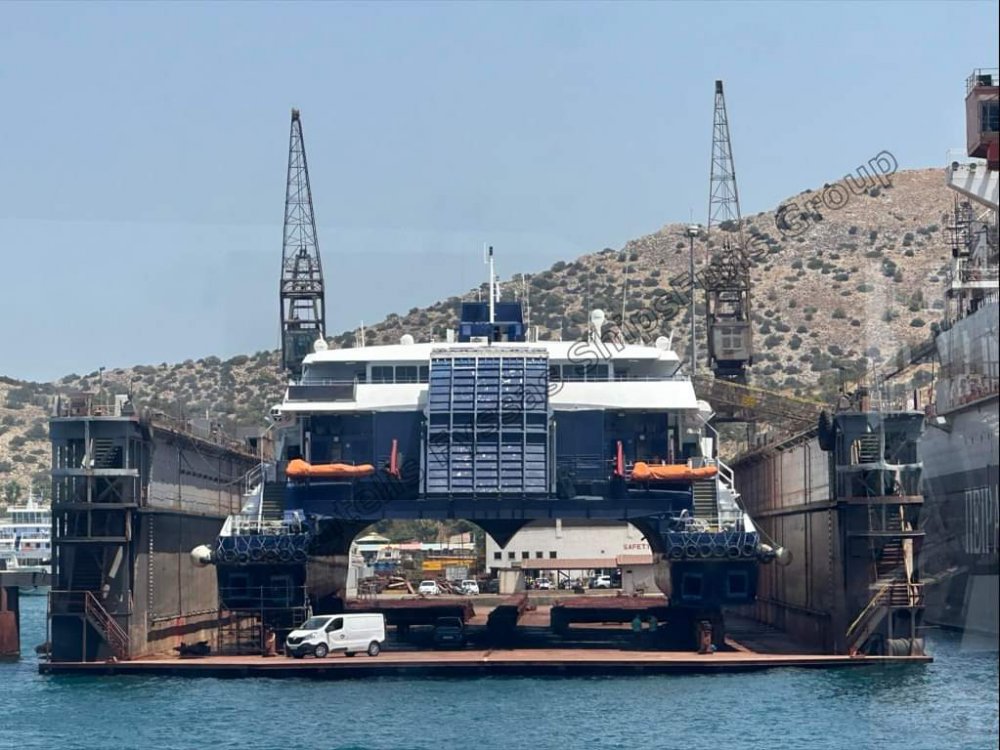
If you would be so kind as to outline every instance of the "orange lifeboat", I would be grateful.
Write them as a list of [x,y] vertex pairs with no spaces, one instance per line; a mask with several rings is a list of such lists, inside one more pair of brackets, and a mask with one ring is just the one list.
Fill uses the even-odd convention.
[[693,468],[685,464],[655,464],[651,465],[644,462],[636,462],[632,468],[631,479],[639,481],[659,481],[690,482],[715,477],[718,471],[716,466],[706,466]]
[[376,471],[373,466],[369,464],[354,465],[338,463],[313,465],[301,459],[294,459],[289,462],[285,472],[289,478],[296,479],[318,478],[333,479],[344,479],[359,478],[371,475]]

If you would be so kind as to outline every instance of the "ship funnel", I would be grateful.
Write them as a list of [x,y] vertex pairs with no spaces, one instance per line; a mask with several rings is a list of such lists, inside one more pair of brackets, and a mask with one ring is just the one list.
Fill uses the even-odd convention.
[[191,550],[190,555],[192,562],[196,567],[206,567],[212,563],[212,549],[206,545],[200,545]]

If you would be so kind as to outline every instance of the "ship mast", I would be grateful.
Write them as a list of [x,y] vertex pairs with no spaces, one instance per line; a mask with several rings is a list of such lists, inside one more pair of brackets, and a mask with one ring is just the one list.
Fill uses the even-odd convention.
[[282,342],[282,367],[296,379],[300,374],[302,362],[318,339],[322,339],[325,329],[325,294],[311,190],[299,111],[292,108],[285,204],[280,295]]

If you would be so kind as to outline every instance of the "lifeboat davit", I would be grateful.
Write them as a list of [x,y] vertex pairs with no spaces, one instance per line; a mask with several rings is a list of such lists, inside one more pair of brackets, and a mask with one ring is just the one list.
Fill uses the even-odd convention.
[[639,481],[657,481],[690,482],[715,477],[719,470],[714,466],[706,466],[694,468],[684,464],[648,464],[644,462],[636,462],[632,468],[631,479]]
[[376,469],[370,464],[363,464],[355,465],[338,463],[324,464],[312,464],[301,459],[292,459],[286,469],[286,475],[293,479],[320,478],[341,478],[346,479],[366,477],[374,473]]

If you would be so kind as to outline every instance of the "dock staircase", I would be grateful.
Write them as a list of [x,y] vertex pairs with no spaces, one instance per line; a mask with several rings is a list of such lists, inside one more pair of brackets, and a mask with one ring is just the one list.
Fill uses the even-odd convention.
[[880,437],[877,433],[861,436],[854,444],[854,459],[856,464],[870,464],[877,463],[881,460]]
[[[869,531],[901,535],[889,537],[878,549],[873,545],[871,599],[848,628],[847,637],[849,651],[853,653],[863,650],[874,635],[882,630],[883,622],[897,610],[914,610],[924,607],[923,585],[913,581],[912,549],[908,556],[906,544],[912,544],[903,535],[912,529],[904,519],[901,506],[871,505],[868,509]],[[864,445],[858,455],[862,462],[867,458]],[[890,621],[889,631],[891,639],[892,629]],[[869,461],[878,461],[877,456]]]
[[112,439],[108,438],[94,438],[93,443],[92,468],[96,469],[119,468],[122,466],[122,446]]
[[84,613],[87,620],[102,637],[111,649],[115,657],[119,660],[128,660],[130,651],[130,641],[128,633],[116,622],[114,618],[104,607],[92,592],[86,591],[84,595]]

